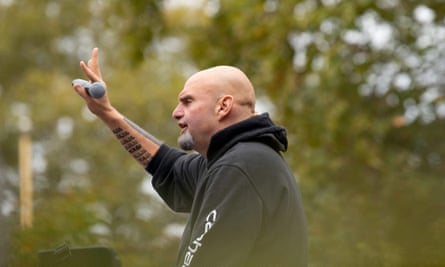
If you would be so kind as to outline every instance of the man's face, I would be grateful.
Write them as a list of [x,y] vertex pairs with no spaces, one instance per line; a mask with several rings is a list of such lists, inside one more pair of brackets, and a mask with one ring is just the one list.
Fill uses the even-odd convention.
[[193,149],[205,156],[207,149],[211,137],[214,133],[218,122],[216,117],[217,109],[217,99],[205,82],[200,79],[189,79],[180,93],[178,98],[179,102],[173,112],[172,117],[178,121],[178,125],[181,129],[181,132],[178,141],[181,148],[185,150],[191,150]]

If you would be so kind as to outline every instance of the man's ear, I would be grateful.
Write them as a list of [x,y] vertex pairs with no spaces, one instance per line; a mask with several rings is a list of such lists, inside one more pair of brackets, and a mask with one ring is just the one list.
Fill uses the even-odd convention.
[[223,118],[229,114],[232,108],[233,104],[233,96],[229,95],[225,95],[219,99],[217,107],[217,112],[220,119]]

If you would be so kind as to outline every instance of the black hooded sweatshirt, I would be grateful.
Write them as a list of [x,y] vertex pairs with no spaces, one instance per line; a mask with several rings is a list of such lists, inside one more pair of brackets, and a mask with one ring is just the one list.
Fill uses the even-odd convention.
[[196,153],[188,154],[163,144],[146,169],[153,175],[152,184],[157,192],[174,211],[190,213],[181,243],[176,266],[209,267],[292,267],[307,266],[307,232],[302,200],[294,175],[280,154],[287,149],[287,140],[285,128],[274,125],[266,113],[250,118],[221,130],[212,137],[206,158]]

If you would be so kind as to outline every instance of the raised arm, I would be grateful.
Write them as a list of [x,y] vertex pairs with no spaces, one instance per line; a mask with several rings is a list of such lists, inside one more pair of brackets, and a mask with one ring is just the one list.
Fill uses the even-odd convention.
[[[161,142],[154,137],[126,118],[112,106],[107,93],[102,98],[94,98],[87,94],[85,88],[78,84],[74,84],[73,87],[76,92],[84,99],[90,111],[103,121],[108,126],[124,148],[132,155],[134,159],[140,163],[145,168],[159,149]],[[106,88],[106,85],[102,78],[99,62],[98,48],[94,48],[92,52],[92,58],[86,63],[81,60],[80,66],[90,82],[98,82],[103,83]]]

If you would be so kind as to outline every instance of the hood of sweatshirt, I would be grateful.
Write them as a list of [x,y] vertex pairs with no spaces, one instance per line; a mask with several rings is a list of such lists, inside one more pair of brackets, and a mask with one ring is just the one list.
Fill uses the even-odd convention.
[[273,123],[268,113],[262,113],[264,114],[257,115],[228,127],[218,132],[212,136],[207,153],[207,159],[209,163],[218,158],[237,143],[242,142],[258,142],[266,144],[278,152],[282,151],[283,152],[287,150],[288,142],[286,129]]

